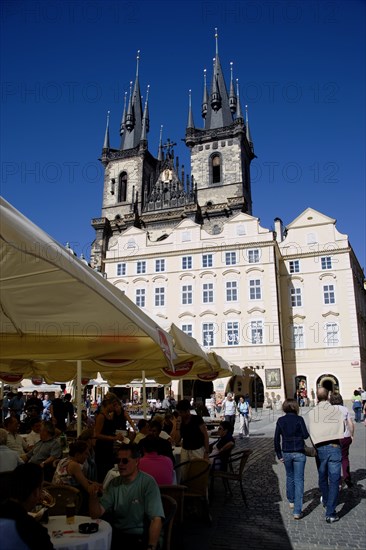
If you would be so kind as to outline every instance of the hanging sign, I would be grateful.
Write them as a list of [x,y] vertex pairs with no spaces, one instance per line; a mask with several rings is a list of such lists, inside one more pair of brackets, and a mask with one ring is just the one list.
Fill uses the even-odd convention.
[[175,365],[174,370],[167,368],[160,369],[164,372],[163,373],[172,378],[178,378],[188,374],[192,369],[193,365],[193,361],[188,361]]
[[197,378],[198,378],[203,381],[211,381],[215,380],[218,376],[218,371],[214,372],[209,372],[205,373],[197,374]]
[[94,361],[98,364],[102,366],[109,367],[117,367],[125,365],[132,362],[130,359],[116,359],[112,358],[108,359],[109,358],[105,359],[94,359]]
[[33,385],[37,385],[37,386],[42,384],[43,382],[43,378],[39,376],[36,376],[31,378],[31,381]]
[[89,383],[90,379],[88,378],[81,378],[81,384],[83,385],[87,385]]
[[12,373],[0,372],[0,379],[10,384],[15,384],[19,382],[23,379],[23,374],[16,373]]

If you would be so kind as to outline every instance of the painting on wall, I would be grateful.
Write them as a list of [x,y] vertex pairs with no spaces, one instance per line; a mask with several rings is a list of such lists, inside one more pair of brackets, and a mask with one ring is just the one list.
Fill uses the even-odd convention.
[[266,385],[267,388],[281,388],[281,373],[279,368],[275,368],[271,369],[266,369],[265,373]]

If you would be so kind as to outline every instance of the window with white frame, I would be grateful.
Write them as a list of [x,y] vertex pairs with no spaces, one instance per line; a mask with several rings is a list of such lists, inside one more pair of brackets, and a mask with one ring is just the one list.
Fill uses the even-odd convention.
[[117,266],[117,276],[125,276],[126,274],[126,263],[118,263]]
[[296,349],[304,348],[304,326],[302,325],[293,325],[293,347]]
[[183,285],[182,288],[182,295],[181,293],[182,299],[182,304],[185,305],[189,305],[193,303],[193,289],[192,285]]
[[237,255],[235,251],[233,252],[226,252],[225,255],[225,265],[236,265],[237,261]]
[[301,307],[302,305],[302,293],[301,288],[292,288],[291,291],[291,306],[294,307]]
[[186,334],[192,337],[193,337],[193,325],[191,324],[182,324],[181,326],[181,330]]
[[135,301],[136,305],[142,308],[145,307],[146,301],[146,290],[143,288],[137,288],[136,291]]
[[226,324],[227,342],[226,342],[228,346],[232,346],[239,345],[239,322],[235,321],[228,321]]
[[338,323],[330,322],[325,324],[325,342],[328,347],[334,347],[339,345],[339,328]]
[[204,283],[203,286],[203,290],[202,299],[203,303],[213,303],[214,300],[213,283]]
[[238,285],[237,281],[227,281],[226,284],[226,301],[237,301],[238,299]]
[[249,264],[250,263],[258,263],[260,260],[260,253],[259,249],[251,249],[247,251],[247,256]]
[[323,292],[324,304],[327,305],[331,304],[335,304],[335,291],[334,286],[333,284],[323,285]]
[[331,256],[327,256],[325,257],[321,257],[321,269],[324,270],[331,270],[332,268],[332,258]]
[[300,271],[300,264],[299,260],[293,260],[289,261],[289,272],[292,273],[299,273]]
[[159,259],[155,260],[155,272],[164,272],[165,270],[165,259]]
[[204,268],[208,268],[213,267],[213,254],[209,253],[211,254],[203,254],[202,257],[202,267]]
[[192,269],[192,256],[183,256],[182,259],[182,269],[185,270]]
[[136,273],[138,274],[142,274],[146,273],[146,261],[144,260],[140,260],[142,261],[137,261],[136,268]]
[[158,287],[156,288],[155,289],[155,306],[164,306],[165,304],[165,288],[163,287]]
[[251,321],[250,326],[250,339],[252,344],[263,344],[263,321],[259,320],[255,320],[257,321]]
[[202,338],[203,346],[208,347],[210,347],[214,346],[214,323],[203,323],[202,328]]
[[261,287],[261,283],[260,279],[253,279],[249,281],[249,296],[250,300],[259,300],[262,298]]

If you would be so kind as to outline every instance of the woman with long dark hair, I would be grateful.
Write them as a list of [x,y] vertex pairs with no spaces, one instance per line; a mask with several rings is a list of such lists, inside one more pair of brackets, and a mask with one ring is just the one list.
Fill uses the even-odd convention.
[[285,414],[277,420],[274,441],[275,451],[279,460],[284,463],[286,471],[286,493],[290,508],[293,509],[293,516],[296,521],[303,517],[302,509],[304,488],[304,472],[306,460],[306,456],[304,450],[304,440],[308,438],[309,434],[302,416],[298,416],[299,410],[299,405],[295,399],[286,399],[283,404],[282,408]]

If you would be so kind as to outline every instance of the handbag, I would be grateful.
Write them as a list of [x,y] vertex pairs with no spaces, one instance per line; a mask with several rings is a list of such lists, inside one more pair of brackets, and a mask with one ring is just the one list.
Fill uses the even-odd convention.
[[316,457],[317,455],[317,450],[312,441],[311,437],[309,437],[309,438],[311,442],[311,446],[304,445],[304,452],[306,456],[311,457]]
[[315,447],[313,446],[308,446],[304,445],[304,452],[306,456],[311,457],[316,457],[317,455],[317,451]]

